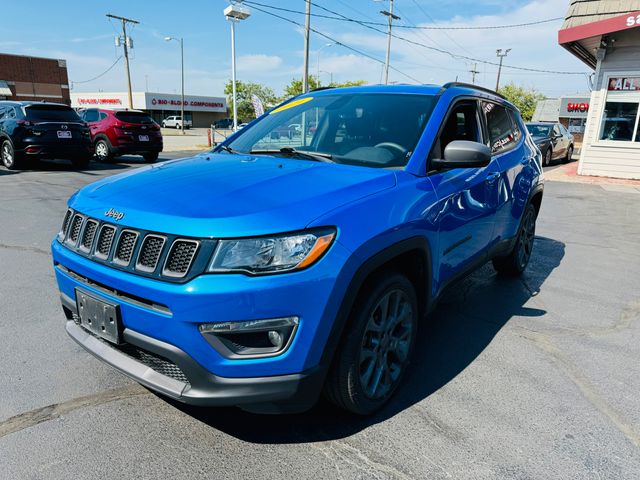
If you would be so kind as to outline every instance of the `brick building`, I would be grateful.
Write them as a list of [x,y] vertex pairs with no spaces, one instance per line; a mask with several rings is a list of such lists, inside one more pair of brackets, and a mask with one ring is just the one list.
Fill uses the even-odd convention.
[[0,99],[4,99],[21,101],[32,100],[71,104],[67,69],[65,60],[7,54],[0,53]]

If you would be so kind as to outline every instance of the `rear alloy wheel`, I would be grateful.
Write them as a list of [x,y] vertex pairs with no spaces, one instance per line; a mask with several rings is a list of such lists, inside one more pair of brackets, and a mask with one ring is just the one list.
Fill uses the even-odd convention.
[[537,214],[534,205],[528,204],[524,213],[515,244],[511,252],[505,256],[493,258],[492,262],[495,270],[501,274],[509,276],[517,276],[523,273],[527,266],[530,260],[534,244],[536,221]]
[[375,277],[366,295],[360,296],[353,312],[349,329],[344,335],[325,385],[325,394],[331,402],[344,409],[360,415],[368,415],[382,407],[390,398],[400,383],[407,370],[417,331],[418,307],[414,287],[406,277],[397,273],[387,272]]
[[551,162],[552,156],[552,150],[550,147],[545,153],[543,161],[543,166],[549,166]]
[[15,170],[19,169],[21,165],[19,161],[16,157],[15,151],[12,144],[10,140],[5,140],[2,144],[0,148],[0,155],[3,164],[7,169],[11,170]]
[[103,139],[99,139],[95,144],[95,155],[98,160],[102,162],[109,161],[112,157],[111,149],[107,141]]
[[148,152],[143,155],[144,160],[149,163],[153,163],[158,159],[159,155],[159,153],[157,152]]
[[566,163],[570,162],[572,158],[574,148],[573,145],[570,145],[567,150],[567,152],[566,157],[562,160]]

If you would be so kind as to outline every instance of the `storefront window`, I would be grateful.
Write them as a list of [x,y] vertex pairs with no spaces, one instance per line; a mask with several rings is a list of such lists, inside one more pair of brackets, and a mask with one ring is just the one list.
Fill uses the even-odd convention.
[[635,102],[634,103],[614,101],[607,101],[605,107],[600,138],[602,140],[629,141],[638,140],[637,133],[634,137],[634,132],[639,104]]

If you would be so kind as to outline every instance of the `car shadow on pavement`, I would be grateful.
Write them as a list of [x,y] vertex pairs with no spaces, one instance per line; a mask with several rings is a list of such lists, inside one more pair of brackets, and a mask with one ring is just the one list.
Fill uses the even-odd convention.
[[496,275],[490,263],[448,288],[427,321],[422,324],[409,374],[388,405],[371,417],[359,417],[340,410],[322,400],[310,411],[302,414],[273,416],[251,414],[236,408],[210,408],[194,407],[171,401],[172,405],[201,422],[244,441],[255,443],[300,443],[324,441],[348,437],[374,424],[382,422],[420,402],[451,381],[477,358],[500,330],[513,316],[542,317],[547,311],[524,306],[528,300],[536,295],[553,270],[559,266],[564,256],[565,244],[548,238],[536,237],[533,256],[525,274],[520,278],[508,278]]
[[[74,172],[86,175],[96,175],[103,176],[104,172],[124,170],[141,166],[150,165],[142,157],[133,156],[118,157],[107,162],[101,162],[93,159],[86,168],[78,169],[74,167],[69,161],[61,159],[43,160],[35,161],[27,165],[26,168],[19,170],[12,170],[0,169],[0,175],[5,175],[18,174],[22,172]],[[161,157],[154,163],[161,163],[171,159]]]

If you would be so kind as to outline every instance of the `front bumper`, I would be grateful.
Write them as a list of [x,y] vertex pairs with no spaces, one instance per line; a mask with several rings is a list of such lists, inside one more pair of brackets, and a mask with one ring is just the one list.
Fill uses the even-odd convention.
[[[305,373],[266,377],[238,378],[219,377],[205,370],[183,351],[174,346],[128,329],[124,329],[123,336],[126,346],[116,346],[99,339],[79,326],[72,318],[66,322],[66,330],[70,337],[91,354],[143,385],[170,398],[188,404],[200,406],[213,406],[236,405],[259,412],[274,413],[306,410],[313,405],[319,394],[322,383],[323,373],[318,367]],[[70,298],[63,296],[63,304],[68,308],[75,308]]]
[[[296,273],[257,277],[235,274],[223,275],[203,274],[183,284],[170,283],[125,272],[94,262],[67,249],[54,239],[52,246],[55,272],[67,318],[67,331],[75,340],[92,353],[148,387],[183,402],[205,405],[251,405],[273,402],[309,406],[307,400],[318,396],[326,370],[321,361],[346,286],[335,280],[350,254],[336,241],[331,251],[312,267]],[[280,316],[297,315],[301,321],[289,348],[282,354],[272,357],[237,359],[226,358],[207,342],[197,327],[202,323],[254,320]],[[169,360],[183,372],[184,378],[158,377],[159,371],[131,360],[131,355],[87,332],[73,321],[73,315],[77,313],[74,291],[77,287],[120,306],[125,343]]]

